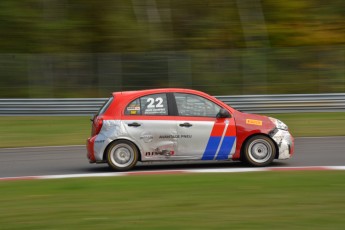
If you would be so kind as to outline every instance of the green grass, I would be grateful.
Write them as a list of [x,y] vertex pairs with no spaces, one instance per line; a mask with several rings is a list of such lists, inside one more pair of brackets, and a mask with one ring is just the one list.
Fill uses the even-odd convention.
[[0,147],[12,147],[35,146],[44,146],[67,145],[76,145],[85,144],[87,138],[91,132],[91,123],[88,117],[61,117],[49,116],[41,117],[31,116],[25,117],[19,116],[21,117],[0,117],[0,126],[1,130],[0,135]]
[[[26,117],[8,117],[0,117],[0,126],[1,130],[0,135],[0,147],[42,146],[57,145],[77,145],[84,144],[86,139],[89,135],[91,130],[91,124],[88,117],[36,117],[32,116]],[[269,115],[282,120],[289,126],[290,130],[295,137],[308,136],[336,136],[345,135],[345,113],[299,113],[297,114],[271,114]]]
[[344,181],[345,175],[344,171],[319,172],[275,172],[224,174],[197,174],[141,176],[102,178],[65,179],[30,181],[18,181],[0,182],[0,217],[0,229],[166,229],[298,229],[344,229],[345,223],[345,185]]
[[345,113],[339,113],[308,113],[286,114],[270,114],[270,116],[274,117],[281,120],[288,125],[291,132],[295,137],[306,137],[329,136],[345,136]]

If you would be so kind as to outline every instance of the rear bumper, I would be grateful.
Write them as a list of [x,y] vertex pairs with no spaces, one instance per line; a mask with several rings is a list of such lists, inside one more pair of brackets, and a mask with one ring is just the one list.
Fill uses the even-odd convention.
[[96,136],[92,137],[91,137],[87,139],[87,145],[86,143],[87,151],[87,157],[90,163],[95,163],[96,161],[95,156],[94,145],[96,137]]

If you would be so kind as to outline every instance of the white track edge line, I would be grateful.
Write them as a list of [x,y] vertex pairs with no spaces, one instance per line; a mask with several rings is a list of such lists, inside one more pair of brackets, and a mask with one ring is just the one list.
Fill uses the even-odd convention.
[[163,170],[141,171],[121,172],[99,173],[74,174],[49,175],[30,176],[8,177],[0,177],[0,181],[21,180],[29,180],[52,179],[56,179],[79,178],[104,177],[128,176],[135,175],[165,174],[174,173],[178,174],[191,173],[233,173],[254,172],[277,171],[292,171],[315,170],[315,171],[322,170],[345,170],[345,166],[300,166],[296,167],[278,167],[256,168],[231,168],[223,169],[225,168],[215,169],[196,169],[174,170]]

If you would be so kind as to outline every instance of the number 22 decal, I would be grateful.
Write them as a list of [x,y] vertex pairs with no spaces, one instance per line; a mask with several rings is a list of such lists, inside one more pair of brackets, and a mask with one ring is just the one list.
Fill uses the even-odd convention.
[[[159,97],[155,99],[153,98],[148,98],[147,101],[149,104],[147,107],[148,108],[162,108],[163,106],[163,99],[160,97]],[[157,104],[155,105],[154,103],[156,102]]]

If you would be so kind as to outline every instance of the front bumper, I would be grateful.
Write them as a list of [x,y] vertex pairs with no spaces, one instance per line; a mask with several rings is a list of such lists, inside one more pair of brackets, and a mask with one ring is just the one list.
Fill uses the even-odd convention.
[[278,147],[278,159],[288,159],[293,155],[294,151],[294,140],[293,136],[288,132],[290,131],[276,129],[275,132],[272,132],[271,136],[274,141],[275,141]]

